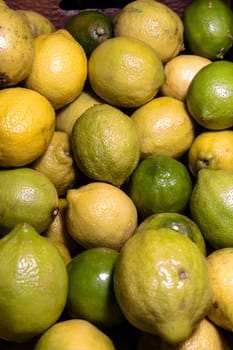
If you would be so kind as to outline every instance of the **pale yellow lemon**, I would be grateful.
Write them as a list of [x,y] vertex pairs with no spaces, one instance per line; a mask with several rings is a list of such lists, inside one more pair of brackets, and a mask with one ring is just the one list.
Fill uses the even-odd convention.
[[185,103],[172,97],[164,96],[162,97],[157,97],[135,110],[131,116],[131,118],[134,122],[138,131],[140,146],[140,154],[141,158],[145,158],[151,155],[165,155],[177,158],[182,156],[189,148],[194,140],[195,134],[194,125],[192,120],[186,110]]
[[189,150],[188,155],[188,162],[189,168],[192,174],[196,176],[199,170],[203,168],[216,169],[233,170],[233,130],[220,130],[218,131],[209,131],[203,132],[197,135],[192,144]]
[[48,99],[56,110],[71,102],[82,92],[87,76],[87,58],[84,50],[80,44],[75,40],[69,32],[64,29],[59,29],[52,33],[48,34],[42,34],[35,38],[35,55],[33,65],[30,74],[23,84],[28,88],[38,91]]
[[80,319],[67,319],[69,320],[61,321],[56,323],[45,332],[41,336],[37,342],[34,350],[76,350],[116,350],[112,341],[105,333],[88,321]]
[[21,87],[12,87],[10,88],[2,89],[0,92],[0,137],[1,141],[0,146],[0,166],[5,167],[17,167],[26,165],[33,161],[45,152],[53,135],[55,127],[55,112],[50,102],[42,95],[35,91]]
[[66,221],[67,229],[71,236],[82,246],[86,248],[99,247],[105,247],[119,250],[134,232],[137,226],[137,211],[133,202],[127,194],[122,190],[113,185],[102,182],[93,182],[76,189],[68,190],[66,198],[68,203],[66,215]]
[[69,135],[71,134],[72,130],[72,128],[75,122],[81,115],[84,112],[90,107],[96,104],[99,104],[103,102],[102,100],[91,91],[85,90],[72,102],[69,104],[58,110],[56,114],[56,130],[65,132]]
[[159,55],[163,62],[166,62],[177,55],[184,47],[183,28],[183,24],[181,19],[176,12],[175,12],[168,6],[158,1],[150,0],[136,0],[138,1],[133,1],[127,4],[114,19],[114,30],[115,36],[127,36],[139,39],[149,44]]
[[178,99],[184,102],[186,97],[188,88],[193,78],[200,69],[211,62],[209,59],[196,55],[186,54],[182,54],[173,58],[166,63],[164,68],[166,77],[166,81],[162,86],[160,90],[161,94],[166,96],[170,96]]
[[162,62],[158,55],[151,46],[140,40],[133,38],[122,36],[111,38],[105,41],[100,45],[95,48],[90,57],[88,64],[88,76],[90,84],[94,92],[107,103],[120,107],[137,107],[151,100],[158,92],[160,87],[165,82],[165,75]]

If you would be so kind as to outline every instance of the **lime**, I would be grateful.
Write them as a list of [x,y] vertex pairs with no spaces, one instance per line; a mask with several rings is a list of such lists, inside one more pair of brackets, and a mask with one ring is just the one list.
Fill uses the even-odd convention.
[[87,176],[92,179],[99,181],[107,182],[120,187],[130,175],[138,164],[139,158],[139,143],[138,136],[135,125],[130,117],[117,108],[107,104],[97,104],[87,109],[76,121],[72,129],[71,140],[74,158],[79,169]]
[[179,213],[157,213],[159,214],[154,214],[148,217],[140,223],[135,232],[135,233],[142,232],[149,229],[169,228],[182,234],[190,238],[193,242],[197,244],[203,255],[206,255],[206,248],[204,239],[202,234],[199,228],[196,223],[187,216]]
[[195,244],[187,237],[173,230],[166,228],[150,229],[143,232],[133,235],[125,244],[121,250],[115,265],[114,276],[114,289],[117,300],[127,320],[137,328],[143,331],[160,336],[166,341],[174,344],[186,340],[191,334],[198,323],[206,316],[212,300],[212,291],[206,259]]
[[99,44],[113,36],[113,25],[111,19],[105,14],[96,10],[86,10],[72,16],[67,22],[64,27],[83,47],[88,58],[92,52]]
[[123,322],[125,319],[121,311],[115,298],[113,287],[113,270],[119,253],[115,250],[108,248],[97,247],[86,250],[80,253],[74,257],[67,267],[68,271],[69,286],[67,300],[67,312],[74,318],[79,318],[87,320],[101,328],[110,328]]
[[197,0],[191,2],[184,10],[183,19],[185,38],[185,43],[192,53],[208,58],[212,60],[223,59],[225,55],[231,47],[233,42],[233,13],[230,7],[222,0]]
[[190,175],[187,169],[183,163],[169,156],[155,155],[146,158],[140,162],[130,177],[128,182],[128,186],[127,190],[129,195],[135,204],[141,217],[145,218],[155,213],[168,212],[183,212],[187,205],[192,189],[192,183]]
[[233,125],[233,115],[232,111],[233,101],[233,62],[222,60],[224,61],[215,61],[202,68],[194,77],[189,87],[186,98],[187,108],[191,115],[196,121],[198,124],[207,129],[216,130],[220,130],[232,127]]

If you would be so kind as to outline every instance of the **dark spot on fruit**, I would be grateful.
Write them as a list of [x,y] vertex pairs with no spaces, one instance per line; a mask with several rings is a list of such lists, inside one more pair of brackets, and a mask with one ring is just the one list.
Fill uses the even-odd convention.
[[179,278],[182,279],[188,279],[189,277],[189,273],[188,272],[184,270],[180,270],[179,273]]
[[215,302],[214,301],[213,306],[216,310],[218,308],[218,304],[219,303]]
[[5,73],[0,73],[0,88],[3,88],[7,86],[9,82],[9,78],[7,74]]

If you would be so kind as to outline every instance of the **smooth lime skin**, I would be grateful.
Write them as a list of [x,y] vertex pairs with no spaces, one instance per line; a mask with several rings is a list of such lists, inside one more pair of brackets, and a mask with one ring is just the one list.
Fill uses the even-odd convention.
[[193,220],[186,216],[182,214],[178,213],[157,213],[159,214],[154,214],[148,217],[143,221],[141,223],[136,229],[135,233],[142,232],[148,229],[169,228],[186,236],[190,238],[193,242],[197,244],[197,245],[205,257],[206,255],[206,248],[205,241],[201,232],[199,228]]
[[233,224],[232,226],[233,218],[233,172],[225,170],[201,169],[198,173],[197,180],[192,192],[190,199],[190,206],[191,218],[196,222],[202,233],[206,241],[215,249],[233,246]]
[[227,61],[216,61],[202,68],[193,79],[189,87],[186,98],[187,109],[196,122],[206,129],[213,130],[221,130],[229,128],[233,126],[233,114],[232,110],[233,102],[233,62]]
[[81,44],[85,51],[89,58],[94,49],[102,42],[112,37],[113,35],[113,25],[111,19],[106,15],[98,11],[94,10],[87,10],[74,15],[70,18],[65,25],[64,28],[69,31],[72,36]]
[[187,206],[192,189],[192,182],[190,174],[184,164],[177,160],[171,157],[163,155],[153,155],[155,156],[150,156],[140,162],[132,174],[129,180],[127,192],[135,204],[141,217],[145,219],[147,217],[155,213],[168,212],[183,212]]
[[122,323],[125,319],[115,298],[113,287],[113,272],[116,261],[118,257],[118,251],[108,248],[99,247],[86,250],[78,254],[67,266],[69,282],[69,287],[67,301],[67,310],[71,317],[84,319],[93,323],[98,327],[103,328],[111,328]]
[[194,0],[184,9],[183,20],[186,46],[190,49],[193,54],[199,55],[214,60],[223,59],[225,55],[231,48],[233,41],[233,13],[230,7],[222,0]]

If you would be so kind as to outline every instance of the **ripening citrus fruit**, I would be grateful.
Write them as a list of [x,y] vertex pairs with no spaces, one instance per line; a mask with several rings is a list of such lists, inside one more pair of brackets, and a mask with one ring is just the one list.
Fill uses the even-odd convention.
[[165,79],[163,65],[161,60],[152,47],[139,39],[127,37],[114,37],[105,41],[100,45],[95,48],[90,57],[88,64],[88,77],[92,88],[96,94],[108,103],[120,107],[137,107],[151,100],[158,92]]
[[121,189],[113,185],[103,182],[92,182],[76,189],[71,189],[67,191],[66,200],[67,198],[66,226],[69,233],[79,244],[87,249],[100,246],[120,250],[123,245],[134,232],[137,226],[137,209],[130,197]]
[[214,169],[233,170],[233,130],[219,130],[217,131],[209,131],[203,132],[198,134],[194,140],[188,152],[188,165],[190,170],[195,177],[199,170],[204,168]]
[[187,206],[192,189],[192,183],[190,175],[187,169],[183,163],[171,157],[163,155],[155,155],[146,158],[139,163],[129,179],[128,184],[127,192],[135,204],[140,215],[145,219],[146,217],[156,213],[167,212],[183,212]]
[[185,42],[188,48],[194,54],[209,58],[209,59],[214,60],[223,59],[225,55],[229,50],[233,43],[233,13],[230,7],[222,0],[197,0],[191,2],[184,10],[183,19]]
[[206,58],[197,55],[185,54],[181,54],[169,60],[165,65],[164,68],[166,79],[163,85],[161,86],[160,91],[162,95],[176,98],[182,101],[185,101],[187,93],[188,88],[192,80],[198,71],[203,67],[212,62],[212,61]]
[[87,58],[84,50],[80,44],[75,40],[69,32],[64,29],[59,29],[52,33],[48,34],[42,34],[35,38],[35,55],[31,71],[24,83],[25,87],[38,91],[48,99],[56,110],[71,102],[82,92],[87,76]]
[[196,121],[199,124],[206,129],[215,130],[222,130],[233,126],[233,62],[227,61],[215,61],[202,68],[194,77],[189,87],[186,98],[186,102],[188,110],[191,115]]
[[114,272],[114,289],[117,300],[127,320],[137,328],[143,331],[160,336],[169,343],[176,344],[185,340],[189,337],[199,322],[206,316],[211,303],[212,291],[210,279],[206,259],[203,255],[198,247],[187,237],[167,228],[162,228],[158,229],[149,229],[143,232],[133,235],[125,244],[122,248],[117,259]]
[[109,16],[97,10],[86,10],[74,15],[69,18],[64,27],[65,29],[69,31],[76,40],[81,44],[85,51],[88,58],[96,46],[97,46],[101,43],[106,40],[113,36],[113,26],[112,21]]
[[64,310],[66,302],[68,290],[68,276],[65,264],[61,256],[56,247],[46,238],[42,236],[30,225],[23,223],[15,226],[14,229],[0,240],[0,292],[1,296],[0,303],[0,311],[3,316],[0,321],[0,338],[10,341],[20,342],[24,342],[34,337],[39,335],[58,320]]
[[55,127],[55,112],[52,106],[48,100],[38,92],[20,87],[3,88],[0,92],[0,137],[1,141],[0,148],[0,167],[17,167],[29,164],[45,152],[53,135]]
[[113,287],[113,275],[115,264],[119,254],[115,249],[100,247],[98,247],[85,250],[74,257],[70,262],[67,267],[69,284],[66,309],[69,315],[73,318],[80,318],[91,322],[101,329],[109,329],[121,324],[125,321],[125,319],[120,309],[115,297]]
[[145,158],[152,155],[165,155],[177,158],[181,157],[190,147],[195,137],[194,124],[192,118],[187,112],[185,103],[175,98],[166,96],[157,97],[138,108],[132,113],[131,118],[134,122],[139,136],[140,148],[140,157]]
[[150,45],[157,53],[163,62],[167,62],[173,57],[179,54],[179,53],[183,48],[183,24],[181,18],[168,6],[158,1],[144,0],[143,1],[137,0],[138,1],[133,1],[124,6],[114,19],[114,32],[115,36],[125,36],[139,39]]
[[34,350],[75,350],[115,350],[114,344],[108,336],[90,322],[85,320],[79,319],[70,320],[61,321],[56,323],[40,336],[39,340],[37,342]]
[[134,123],[130,117],[117,108],[107,104],[96,104],[84,112],[76,121],[73,127],[71,137],[72,147],[74,158],[80,170],[88,177],[95,180],[107,182],[117,186],[121,186],[136,167],[139,159],[139,141],[137,131]]

